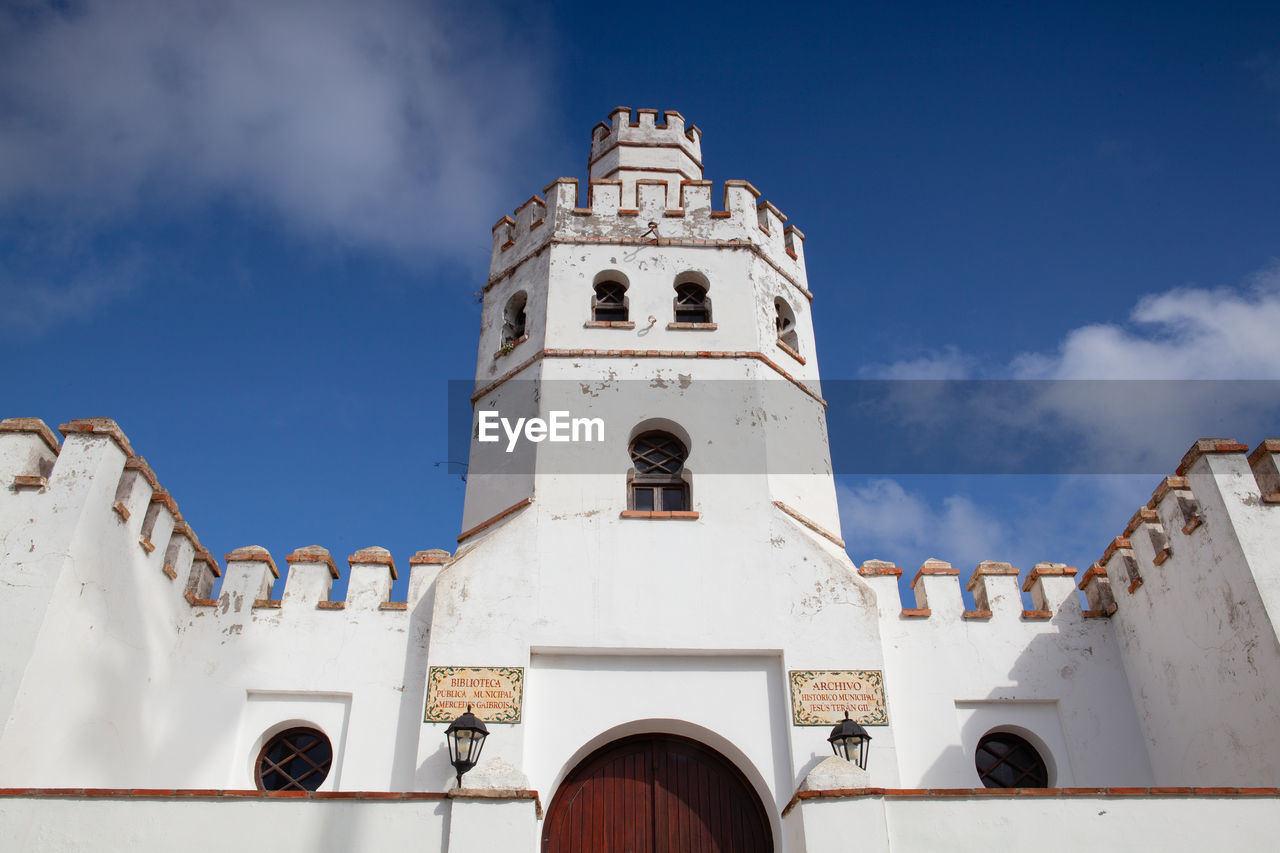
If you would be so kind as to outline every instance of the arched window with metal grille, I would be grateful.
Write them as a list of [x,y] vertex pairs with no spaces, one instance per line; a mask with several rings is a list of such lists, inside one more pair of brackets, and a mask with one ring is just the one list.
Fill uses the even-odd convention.
[[682,281],[675,285],[676,294],[674,300],[674,321],[678,323],[711,323],[711,304],[707,293],[708,289],[704,284],[697,281]]
[[630,454],[633,465],[628,484],[628,509],[640,511],[684,511],[690,509],[689,484],[684,478],[684,464],[688,451],[680,440],[666,432],[652,431],[637,436],[631,443]]
[[594,288],[594,294],[592,302],[592,320],[596,322],[624,322],[628,320],[628,308],[626,294],[627,285],[621,281],[613,279],[606,279],[595,283]]

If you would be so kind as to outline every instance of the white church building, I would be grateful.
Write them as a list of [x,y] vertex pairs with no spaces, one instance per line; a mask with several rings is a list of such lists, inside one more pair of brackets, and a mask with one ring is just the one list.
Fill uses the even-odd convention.
[[[619,108],[592,130],[589,187],[561,177],[495,224],[476,363],[470,466],[462,526],[454,550],[422,550],[405,561],[376,546],[345,556],[312,545],[284,555],[244,546],[219,559],[207,551],[156,474],[113,420],[89,417],[52,429],[34,417],[0,422],[0,840],[3,850],[215,850],[265,848],[335,851],[790,851],[1277,849],[1280,822],[1280,439],[1253,448],[1223,439],[1199,439],[1089,566],[926,563],[918,567],[849,559],[841,534],[814,334],[803,235],[747,181],[704,182],[700,131],[676,112]],[[445,730],[469,708],[488,730],[478,762],[457,780]],[[836,757],[827,738],[846,716],[870,737],[864,761]],[[407,601],[389,600],[398,572],[409,572]],[[345,601],[329,594],[340,573],[350,573]],[[912,574],[913,601],[899,599],[901,574]],[[287,564],[282,598],[270,593]]]

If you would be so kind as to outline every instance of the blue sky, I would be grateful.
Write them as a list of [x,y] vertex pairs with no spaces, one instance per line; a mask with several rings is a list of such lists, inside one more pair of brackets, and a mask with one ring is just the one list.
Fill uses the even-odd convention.
[[[825,378],[1276,379],[1280,369],[1280,13],[1273,4],[817,4],[556,4],[392,2],[9,2],[0,12],[0,412],[58,423],[82,416],[116,418],[212,552],[261,543],[280,560],[298,545],[324,544],[340,559],[371,543],[390,548],[403,568],[416,549],[454,546],[464,485],[444,468],[446,381],[471,377],[491,223],[559,175],[585,177],[589,129],[616,105],[677,109],[702,129],[708,179],[749,179],[803,231]],[[1155,484],[1155,477],[909,476],[841,477],[842,513],[853,559],[890,558],[909,568],[934,555],[968,570],[980,559],[1057,560],[1088,566]],[[1264,434],[1233,435],[1253,446]]]

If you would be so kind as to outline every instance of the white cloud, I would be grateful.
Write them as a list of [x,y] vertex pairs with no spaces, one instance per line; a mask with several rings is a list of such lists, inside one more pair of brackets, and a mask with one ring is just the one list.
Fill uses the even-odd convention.
[[[1171,473],[1185,449],[1199,436],[1226,436],[1252,443],[1271,427],[1277,401],[1274,383],[1032,381],[954,386],[907,382],[877,417],[891,419],[915,440],[931,445],[939,459],[994,453],[1002,448],[1023,452],[1028,474],[1076,457],[1087,462],[1081,470],[1139,476],[1055,476],[1048,492],[1009,506],[997,494],[977,500],[960,492],[930,499],[890,478],[837,484],[843,533],[855,560],[883,557],[908,567],[934,555],[963,569],[985,559],[1008,560],[1026,570],[1036,560],[1090,563],[1110,536],[1117,535],[1162,473]],[[1272,263],[1235,289],[1180,288],[1139,299],[1125,324],[1095,324],[1071,330],[1053,351],[1022,354],[1000,369],[982,369],[978,357],[953,348],[875,369],[874,377],[887,379],[1017,378],[1026,380],[1280,380],[1280,264]],[[998,438],[993,447],[962,444],[978,440],[975,430],[958,426],[983,425]]]
[[58,5],[29,2],[0,13],[0,209],[108,221],[142,211],[193,209],[225,199],[256,205],[299,233],[419,259],[469,248],[506,204],[497,191],[545,120],[537,46],[505,28],[479,4],[467,4],[465,21],[446,14],[444,3],[385,0],[221,0],[217,1],[113,0]]
[[837,496],[840,508],[842,531],[850,553],[857,559],[915,560],[933,556],[961,565],[973,565],[1000,553],[1008,539],[1008,532],[998,520],[988,515],[965,495],[953,495],[943,498],[938,506],[930,504],[921,494],[908,491],[900,482],[890,479],[874,479],[854,486],[837,481]]
[[889,364],[869,364],[859,368],[859,375],[866,379],[895,380],[915,380],[919,379],[938,380],[963,379],[969,378],[976,373],[978,361],[974,356],[963,353],[956,346],[949,346],[940,351],[928,353],[914,359],[900,361]]
[[1107,324],[1089,325],[1070,331],[1053,354],[1021,354],[1010,364],[1010,372],[1018,378],[1057,379],[1280,379],[1280,264],[1274,263],[1250,277],[1243,288],[1212,290],[1184,287],[1141,298],[1130,315],[1129,327]]
[[62,323],[88,320],[100,306],[130,292],[135,287],[137,264],[123,263],[106,270],[93,265],[66,281],[37,281],[19,278],[0,270],[0,322],[0,331],[26,338],[37,336],[52,326]]
[[1275,261],[1247,278],[1240,287],[1209,289],[1184,286],[1140,298],[1124,324],[1091,324],[1068,331],[1053,351],[1021,353],[1004,365],[985,367],[980,354],[967,353],[953,346],[889,364],[872,365],[863,370],[863,379],[967,379],[990,378],[1039,379],[1280,379],[1280,273],[1280,261]]

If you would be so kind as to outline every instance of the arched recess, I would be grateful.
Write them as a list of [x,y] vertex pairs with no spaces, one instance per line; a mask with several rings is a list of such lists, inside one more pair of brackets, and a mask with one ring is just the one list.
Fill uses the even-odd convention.
[[563,853],[580,850],[650,853],[769,853],[774,850],[774,831],[768,813],[750,780],[735,764],[718,751],[695,739],[667,733],[648,732],[615,739],[591,752],[570,771],[556,791],[543,824],[542,853]]

